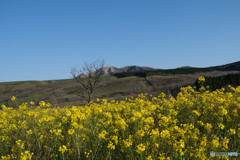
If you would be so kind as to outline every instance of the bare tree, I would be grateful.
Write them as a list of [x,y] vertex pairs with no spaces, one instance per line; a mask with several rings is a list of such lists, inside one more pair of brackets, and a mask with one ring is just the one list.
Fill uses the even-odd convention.
[[84,66],[82,68],[78,69],[76,67],[71,69],[71,73],[73,77],[79,84],[79,90],[76,92],[82,99],[87,100],[88,103],[92,100],[95,90],[100,84],[101,81],[100,80],[101,77],[104,73],[103,69],[104,65],[104,60],[98,60],[94,62],[90,64],[89,64],[85,62]]

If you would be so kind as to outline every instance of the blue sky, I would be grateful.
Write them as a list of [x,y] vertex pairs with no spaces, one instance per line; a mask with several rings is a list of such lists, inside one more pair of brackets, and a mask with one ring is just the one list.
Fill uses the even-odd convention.
[[91,63],[97,59],[104,59],[107,66],[123,67],[129,65],[135,65],[166,69],[184,66],[205,67],[230,63],[240,60],[240,0],[122,0],[40,0],[36,1],[30,0],[0,0],[0,82],[11,81],[64,79],[72,77],[70,73],[71,67],[77,66],[81,67],[85,62]]

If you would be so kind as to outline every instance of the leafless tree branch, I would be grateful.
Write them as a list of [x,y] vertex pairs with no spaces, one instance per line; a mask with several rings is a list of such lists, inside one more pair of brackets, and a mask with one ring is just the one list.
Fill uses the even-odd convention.
[[85,62],[83,67],[79,69],[78,69],[75,67],[71,69],[71,74],[75,80],[75,81],[79,83],[81,89],[75,93],[83,99],[87,100],[88,104],[91,101],[94,94],[95,90],[100,84],[101,81],[100,80],[101,77],[104,73],[103,68],[105,64],[104,60],[98,60],[94,62],[90,64],[89,64]]

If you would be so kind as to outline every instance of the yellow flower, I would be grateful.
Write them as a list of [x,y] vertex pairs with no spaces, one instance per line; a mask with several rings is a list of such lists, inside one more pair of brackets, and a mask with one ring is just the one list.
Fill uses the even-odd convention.
[[73,122],[72,125],[74,128],[78,128],[79,125],[75,122]]
[[236,134],[236,133],[235,129],[230,129],[229,131],[230,135],[232,135]]
[[21,140],[17,140],[16,142],[18,147],[22,149],[24,148],[24,144]]
[[107,134],[106,130],[103,130],[99,135],[98,137],[104,139],[105,139],[105,137]]
[[140,153],[144,151],[145,151],[145,146],[143,144],[139,144],[137,147],[136,152]]
[[62,130],[60,129],[59,128],[56,132],[55,131],[56,135],[61,135]]
[[66,146],[64,145],[63,145],[59,147],[59,151],[63,153],[68,150]]
[[164,138],[169,138],[170,136],[170,132],[169,131],[165,129],[166,130],[163,130],[160,134],[161,137]]
[[40,101],[39,104],[39,106],[45,106],[45,102],[44,101]]
[[67,109],[66,114],[68,117],[71,116],[71,112],[68,110]]
[[126,148],[130,147],[132,144],[132,135],[129,135],[129,139],[123,140],[123,143]]
[[208,123],[206,123],[205,128],[208,132],[210,132],[212,127],[212,125]]
[[19,159],[24,160],[28,160],[32,158],[32,154],[28,151],[23,152],[25,153],[21,152],[21,158]]
[[201,77],[198,78],[198,81],[203,82],[205,82],[205,78],[201,76]]
[[224,107],[222,110],[222,114],[225,115],[229,114],[228,113],[228,112]]
[[89,154],[93,151],[91,150],[88,152],[84,152],[84,153],[87,159],[89,156]]
[[5,105],[1,105],[2,109],[6,109],[6,106]]
[[185,144],[183,140],[181,139],[179,142],[179,146],[182,148],[186,147],[185,146]]
[[29,103],[32,105],[34,105],[34,102],[32,101]]
[[204,126],[204,123],[201,121],[197,121],[197,123],[198,123],[202,126]]
[[235,109],[237,108],[233,109],[232,113],[236,118],[238,116],[237,109]]
[[111,148],[109,149],[114,150],[115,148],[115,146],[112,142],[111,140],[108,144],[107,148]]
[[56,129],[58,130],[54,129],[52,130],[51,128],[50,133],[53,133],[57,135],[61,135],[62,130],[60,129]]
[[69,135],[73,135],[75,133],[74,129],[69,129],[68,132]]
[[68,118],[64,116],[62,118],[62,122],[65,123],[67,122]]
[[11,99],[12,101],[16,100],[16,97],[12,96]]
[[200,116],[202,114],[200,113],[196,110],[193,110],[193,114],[194,113],[198,116]]
[[50,107],[52,105],[48,102],[46,105],[46,107]]
[[219,145],[219,138],[215,136],[213,140],[212,141],[213,146],[217,148]]
[[117,136],[113,136],[112,139],[115,143],[116,144],[118,144],[118,137]]
[[222,146],[227,149],[228,149],[228,147],[229,139],[228,139],[225,137],[224,137]]
[[150,132],[151,138],[155,139],[159,136],[159,132],[157,127],[156,129],[152,129],[151,134]]
[[[236,124],[240,107],[240,87],[231,90],[231,94],[223,90],[211,91],[196,91],[190,87],[186,87],[181,89],[180,93],[175,97],[166,98],[163,94],[158,97],[151,97],[151,100],[143,94],[135,99],[128,99],[125,101],[109,101],[104,100],[103,103],[91,103],[87,106],[58,107],[54,108],[38,107],[27,107],[35,102],[26,103],[22,103],[18,109],[14,109],[4,106],[0,107],[0,146],[7,149],[12,143],[13,147],[9,150],[1,150],[0,159],[31,159],[29,148],[34,147],[34,138],[38,137],[39,142],[44,150],[55,151],[49,154],[49,159],[73,159],[78,154],[71,143],[77,140],[77,145],[90,144],[81,151],[81,158],[86,159],[93,158],[89,149],[97,147],[96,138],[100,141],[99,145],[104,146],[110,152],[117,152],[127,157],[131,156],[129,151],[133,151],[137,154],[141,154],[142,159],[169,159],[183,155],[185,159],[208,159],[209,155],[205,152],[206,148],[216,150],[228,151],[233,146],[229,143],[235,144],[240,136],[240,124]],[[51,104],[40,100],[40,106],[48,106]],[[36,157],[41,156],[42,151],[37,152],[33,150]],[[172,154],[168,155],[169,146],[172,146]],[[95,138],[91,137],[90,133],[95,133]],[[21,136],[19,131],[24,131]],[[98,152],[94,156],[98,157]],[[45,144],[46,139],[49,143]],[[15,136],[17,139],[13,141]],[[186,145],[189,143],[194,145]],[[198,83],[203,85],[203,82]]]
[[28,135],[29,134],[33,134],[32,129],[28,130],[30,131],[26,131]]
[[207,143],[207,139],[205,135],[204,137],[203,135],[202,140],[200,143],[200,144],[202,147],[206,147]]
[[3,156],[1,156],[1,160],[10,160],[14,159],[14,157],[12,153],[11,155]]
[[144,136],[145,132],[141,129],[142,130],[138,130],[136,134],[142,137]]
[[218,126],[219,128],[224,129],[226,127],[221,123],[219,123]]
[[149,156],[145,159],[149,160],[153,160],[151,156],[152,155]]

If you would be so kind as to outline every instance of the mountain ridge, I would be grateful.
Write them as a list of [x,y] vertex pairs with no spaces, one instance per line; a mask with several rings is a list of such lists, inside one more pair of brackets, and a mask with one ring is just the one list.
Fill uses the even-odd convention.
[[[160,71],[175,70],[203,70],[207,72],[208,71],[240,71],[240,61],[235,62],[222,65],[206,67],[199,68],[201,67],[184,66],[173,69],[163,69],[148,67],[144,66],[130,65],[123,67],[119,68],[111,66],[112,67],[103,67],[104,74],[102,75],[105,76],[111,76],[120,73],[138,72],[145,71],[151,71],[155,70],[157,71],[162,70]],[[81,78],[87,77],[86,76],[86,74],[82,74],[78,76]]]
[[[114,67],[113,66],[111,67],[103,67],[104,74],[102,75],[105,76],[109,76],[113,75],[117,73],[128,72],[136,72],[143,71],[154,70],[158,70],[155,68],[147,67],[143,66],[131,65],[123,67],[120,68]],[[78,76],[80,76],[80,78],[82,78],[86,77],[86,74],[82,74]]]

